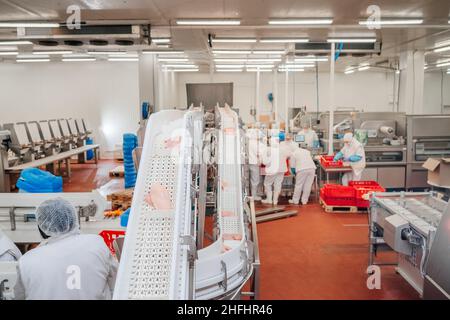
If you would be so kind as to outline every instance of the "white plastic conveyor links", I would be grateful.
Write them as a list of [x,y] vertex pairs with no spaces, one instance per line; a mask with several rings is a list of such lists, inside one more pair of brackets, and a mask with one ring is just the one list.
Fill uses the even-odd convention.
[[218,135],[218,181],[217,207],[219,235],[217,240],[209,246],[198,251],[198,259],[195,268],[196,286],[195,299],[211,299],[218,298],[232,291],[242,285],[249,272],[248,250],[244,225],[243,198],[241,175],[241,168],[242,160],[240,132],[237,114],[229,108],[219,108],[220,114],[220,129]]
[[[131,210],[114,293],[114,299],[187,299],[189,292],[189,279],[188,246],[183,244],[182,237],[191,233],[192,215],[190,192],[191,180],[191,168],[192,136],[185,133],[193,131],[193,117],[198,117],[202,113],[193,111],[187,112],[172,110],[168,110],[152,114],[148,122],[141,161],[133,198]],[[156,185],[166,189],[173,209],[163,210],[156,210],[148,200],[149,191]]]

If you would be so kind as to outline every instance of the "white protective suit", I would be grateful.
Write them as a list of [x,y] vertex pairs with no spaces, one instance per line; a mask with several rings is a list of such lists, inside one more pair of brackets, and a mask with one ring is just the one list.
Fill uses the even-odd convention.
[[302,204],[307,204],[310,196],[312,185],[314,181],[316,172],[316,166],[312,158],[310,151],[301,148],[297,148],[293,154],[290,161],[291,168],[295,168],[296,172],[295,185],[293,197],[291,203],[295,204],[299,204],[300,196]]
[[73,231],[67,234],[45,240],[36,248],[28,252],[19,260],[18,271],[18,278],[15,290],[16,299],[34,300],[38,299],[49,300],[100,300],[111,299],[114,287],[118,264],[101,237],[97,235],[82,235]]
[[0,230],[0,262],[9,261],[17,261],[22,255],[20,251],[14,243],[4,234],[2,230]]
[[261,174],[260,169],[264,158],[266,158],[267,146],[261,140],[261,132],[257,129],[249,129],[248,132],[249,139],[248,146],[249,172],[250,176],[250,180],[251,194],[254,200],[262,200],[258,195],[258,187],[260,183],[261,178]]
[[[345,162],[349,162],[353,170],[352,172],[345,173],[342,178],[342,184],[347,187],[350,181],[360,181],[362,177],[362,174],[366,165],[364,146],[360,142],[354,138],[352,134],[346,134],[343,139],[344,141],[344,146],[340,151],[343,155]],[[349,161],[349,158],[353,155],[357,155],[361,157],[361,160],[354,162]]]
[[264,186],[266,195],[266,199],[262,203],[272,203],[277,206],[279,195],[281,192],[284,175],[287,170],[287,160],[291,155],[291,148],[287,145],[279,142],[275,139],[271,145],[269,151],[269,159],[265,162],[266,166],[266,174],[264,182]]
[[305,128],[298,132],[298,135],[303,135],[305,138],[305,143],[308,148],[310,148],[314,147],[314,141],[319,141],[319,139],[315,131],[309,128]]

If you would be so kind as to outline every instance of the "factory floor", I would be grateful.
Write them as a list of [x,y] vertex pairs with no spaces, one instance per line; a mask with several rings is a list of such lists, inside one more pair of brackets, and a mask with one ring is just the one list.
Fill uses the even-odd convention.
[[[260,299],[419,299],[418,294],[400,275],[396,274],[393,267],[381,267],[381,290],[369,290],[366,285],[367,277],[366,271],[368,258],[368,237],[367,214],[345,213],[325,213],[318,203],[312,203],[305,206],[287,206],[288,209],[298,209],[298,216],[258,224],[259,242],[261,264]],[[72,179],[65,178],[64,191],[69,192],[90,191],[99,187],[104,194],[108,188],[120,188],[123,184],[121,179],[109,177],[109,171],[121,163],[102,159],[98,164],[72,165]],[[383,261],[393,260],[395,255],[383,255]],[[287,200],[283,199],[280,204],[287,205]]]

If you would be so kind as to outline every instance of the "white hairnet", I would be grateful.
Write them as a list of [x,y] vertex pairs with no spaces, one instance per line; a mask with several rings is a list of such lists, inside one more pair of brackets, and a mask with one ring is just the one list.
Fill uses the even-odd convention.
[[343,138],[343,142],[345,142],[350,143],[353,139],[353,134],[349,132],[350,133],[346,133]]
[[40,204],[36,211],[38,227],[48,236],[56,236],[65,234],[77,228],[78,228],[78,221],[76,212],[74,206],[69,202],[61,198],[57,198],[53,199],[47,200]]

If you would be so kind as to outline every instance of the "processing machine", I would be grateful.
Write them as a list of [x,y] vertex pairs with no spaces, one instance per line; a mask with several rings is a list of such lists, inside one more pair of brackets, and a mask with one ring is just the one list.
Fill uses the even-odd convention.
[[[391,264],[396,265],[397,272],[425,299],[450,299],[450,231],[449,227],[450,211],[450,206],[434,192],[394,192],[390,193],[372,193],[369,217],[369,266]],[[376,258],[382,250],[393,250],[399,254],[395,262],[381,262]]]

